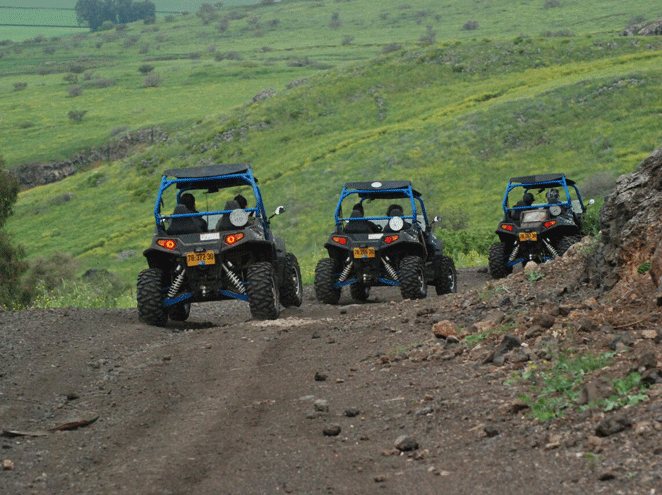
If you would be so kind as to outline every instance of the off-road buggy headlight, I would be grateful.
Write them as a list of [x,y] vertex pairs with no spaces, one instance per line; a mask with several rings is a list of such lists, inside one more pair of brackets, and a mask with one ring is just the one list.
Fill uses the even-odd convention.
[[388,224],[391,230],[394,231],[399,231],[403,228],[404,224],[404,222],[402,218],[398,216],[397,216],[390,218]]
[[244,227],[248,222],[249,216],[247,212],[242,209],[234,209],[230,214],[229,218],[232,225],[236,227]]
[[562,209],[560,206],[556,205],[549,207],[549,211],[552,216],[557,216],[561,214],[562,213]]

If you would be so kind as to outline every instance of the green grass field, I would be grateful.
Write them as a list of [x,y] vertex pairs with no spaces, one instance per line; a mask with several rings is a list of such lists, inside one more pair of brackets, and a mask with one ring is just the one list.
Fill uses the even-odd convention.
[[[60,47],[47,57],[42,43],[3,46],[0,83],[0,149],[11,165],[69,156],[74,150],[106,141],[114,128],[161,124],[172,132],[168,143],[138,150],[132,157],[113,163],[100,163],[62,182],[23,192],[8,229],[33,258],[60,251],[75,254],[83,268],[106,267],[129,282],[144,264],[139,253],[147,245],[153,229],[152,201],[163,168],[214,162],[252,161],[269,209],[284,203],[289,211],[274,221],[274,230],[285,237],[301,261],[308,281],[331,225],[336,198],[342,181],[381,178],[411,178],[424,193],[431,215],[439,213],[463,224],[462,231],[449,234],[449,249],[463,265],[479,262],[500,214],[500,197],[508,176],[543,171],[565,171],[581,183],[602,171],[625,173],[662,143],[661,118],[662,38],[628,39],[617,35],[631,18],[650,12],[650,2],[586,2],[546,10],[541,2],[495,1],[486,6],[472,1],[453,1],[442,10],[436,2],[419,0],[404,10],[401,3],[356,1],[347,3],[289,2],[276,6],[234,10],[249,16],[232,22],[224,33],[192,16],[154,26],[133,25],[126,31],[100,33],[58,40]],[[83,96],[71,98],[64,78],[73,60],[82,67]],[[164,80],[159,88],[143,88],[138,66],[151,63]],[[85,88],[84,71],[115,83],[107,88]],[[65,113],[73,108],[90,110],[82,123],[70,124]],[[275,88],[277,95],[260,103],[250,103],[251,97],[264,88]],[[432,25],[437,37],[431,46],[421,46],[427,25]],[[242,60],[216,60],[215,53],[237,51]],[[462,30],[464,21],[478,19],[478,30]],[[341,27],[328,26],[334,12],[340,12]],[[16,92],[11,85],[19,80],[29,83],[26,89]],[[563,36],[544,34],[569,29]],[[258,35],[252,17],[260,17]],[[46,65],[51,74],[35,73]],[[149,45],[147,53],[139,53],[142,44]]]

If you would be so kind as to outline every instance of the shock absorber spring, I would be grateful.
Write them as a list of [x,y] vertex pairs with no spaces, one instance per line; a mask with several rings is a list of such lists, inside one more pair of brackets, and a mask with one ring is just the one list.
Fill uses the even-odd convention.
[[223,269],[231,283],[234,287],[237,292],[243,294],[245,293],[245,288],[241,280],[230,268],[225,262],[222,266]]
[[555,248],[554,248],[548,240],[544,238],[542,239],[545,246],[549,251],[552,255],[554,257],[558,257],[559,255]]
[[381,260],[388,274],[391,278],[392,279],[396,281],[398,280],[398,276],[397,272],[389,262],[390,260],[386,257],[382,257]]
[[515,246],[509,258],[510,263],[511,262],[515,260],[519,251],[520,246],[516,241]]
[[339,277],[338,281],[341,282],[345,281],[349,275],[353,266],[353,263],[347,259],[347,264],[344,268]]
[[171,298],[175,297],[179,291],[184,281],[185,274],[186,270],[182,268],[181,272],[175,277],[175,279],[169,289],[167,296]]

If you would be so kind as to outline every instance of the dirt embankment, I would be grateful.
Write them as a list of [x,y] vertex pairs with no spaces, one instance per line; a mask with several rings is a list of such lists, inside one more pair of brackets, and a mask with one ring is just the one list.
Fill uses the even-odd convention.
[[[342,299],[340,306],[316,305],[309,290],[302,308],[286,310],[278,321],[250,322],[246,306],[237,302],[194,306],[191,321],[159,329],[140,324],[135,311],[34,311],[0,314],[0,429],[0,458],[6,467],[0,474],[0,493],[202,493],[217,494],[442,493],[481,494],[655,493],[662,484],[662,323],[650,271],[644,270],[656,248],[646,223],[660,221],[654,183],[658,167],[644,164],[639,171],[647,180],[623,179],[605,211],[606,247],[589,238],[569,250],[563,258],[492,283],[476,271],[462,271],[459,294],[404,302],[394,290],[375,291],[366,305]],[[633,207],[621,218],[623,195]]]

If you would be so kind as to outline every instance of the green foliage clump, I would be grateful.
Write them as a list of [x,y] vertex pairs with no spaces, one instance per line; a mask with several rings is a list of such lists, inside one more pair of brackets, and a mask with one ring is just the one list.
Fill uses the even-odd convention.
[[[531,364],[518,375],[514,377],[513,381],[523,381],[528,384],[530,392],[521,398],[530,406],[533,417],[541,421],[548,421],[563,416],[565,411],[576,406],[582,386],[587,375],[591,372],[607,366],[612,360],[614,354],[610,352],[596,355],[590,354],[562,355],[550,363],[539,363]],[[628,396],[634,387],[632,378],[628,378],[625,382],[621,383],[616,391],[616,398],[624,404],[631,400]],[[588,406],[595,407],[595,403]]]
[[652,265],[650,260],[642,263],[638,266],[637,271],[640,274],[644,274],[650,271]]
[[3,229],[7,220],[13,211],[13,207],[18,195],[18,185],[15,179],[9,173],[4,170],[4,160],[0,156],[0,307],[10,306],[23,300],[23,294],[20,290],[19,283],[20,278],[27,265],[23,262],[23,254],[21,249],[14,246],[9,237]]

